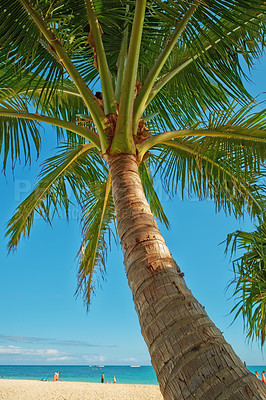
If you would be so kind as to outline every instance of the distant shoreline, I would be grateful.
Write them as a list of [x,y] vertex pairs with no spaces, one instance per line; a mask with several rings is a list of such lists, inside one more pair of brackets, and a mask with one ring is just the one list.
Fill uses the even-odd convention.
[[[152,365],[115,365],[110,364],[106,365],[96,365],[90,364],[92,365],[84,364],[61,364],[63,365],[57,364],[0,364],[0,368],[3,367],[51,367],[56,369],[58,367],[91,367],[95,368],[116,367],[128,367],[133,368],[148,367],[152,368]],[[265,367],[266,365],[266,364],[260,364],[262,365],[255,364],[254,364],[247,365],[247,368],[252,367]]]
[[154,385],[158,386],[158,381],[152,366],[142,366],[138,367],[132,366],[69,366],[62,365],[41,366],[26,366],[10,365],[8,366],[0,366],[0,377],[8,378],[9,376],[12,378],[22,380],[40,380],[45,379],[49,381],[53,379],[55,371],[59,371],[59,381],[61,380],[71,382],[85,382],[100,383],[102,372],[105,376],[105,383],[107,380],[112,383],[114,375],[118,383],[125,384],[135,384]]
[[[5,377],[0,376],[0,386],[2,381],[23,381],[42,382],[50,382],[54,383],[53,379],[42,379],[36,378],[36,379],[24,377],[23,378],[13,377],[12,376],[8,377],[4,376]],[[97,384],[101,384],[102,386],[102,383],[98,382],[87,381],[83,381],[75,380],[76,381],[63,379],[60,378],[58,382],[54,382],[57,383],[74,383]],[[131,383],[122,383],[116,382],[117,385],[121,385],[146,386],[159,386],[159,383],[155,384],[151,384]],[[112,380],[108,380],[103,383],[106,384],[113,385],[113,384]],[[0,400],[2,400],[1,397]]]
[[[56,371],[59,371],[59,381],[78,383],[100,383],[102,372],[105,376],[105,382],[108,381],[109,383],[113,382],[114,375],[118,384],[143,385],[152,385],[158,387],[158,381],[152,366],[106,366],[70,365],[71,366],[62,365],[0,365],[0,384],[2,380],[1,377],[7,380],[9,376],[13,379],[21,381],[22,380],[28,380],[39,381],[43,380],[52,381]],[[263,370],[266,370],[266,365],[248,365],[247,367],[251,373],[255,374],[256,370],[260,375]]]

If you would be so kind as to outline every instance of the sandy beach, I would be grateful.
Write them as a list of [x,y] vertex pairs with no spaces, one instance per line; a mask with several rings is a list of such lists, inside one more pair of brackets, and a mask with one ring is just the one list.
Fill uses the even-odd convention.
[[44,382],[32,380],[24,380],[2,379],[0,381],[0,400],[84,400],[163,400],[159,387],[154,385],[113,384],[90,383],[78,382]]

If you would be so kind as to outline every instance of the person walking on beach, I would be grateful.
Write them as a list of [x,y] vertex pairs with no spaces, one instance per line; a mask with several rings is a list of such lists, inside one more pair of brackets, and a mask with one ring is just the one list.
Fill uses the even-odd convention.
[[104,372],[101,376],[101,383],[104,383]]
[[263,370],[261,374],[261,379],[264,384],[266,384],[265,375],[265,371]]
[[113,377],[113,383],[115,384],[116,383],[116,379],[114,375]]
[[259,376],[259,375],[258,371],[255,371],[255,376],[259,379],[260,379]]

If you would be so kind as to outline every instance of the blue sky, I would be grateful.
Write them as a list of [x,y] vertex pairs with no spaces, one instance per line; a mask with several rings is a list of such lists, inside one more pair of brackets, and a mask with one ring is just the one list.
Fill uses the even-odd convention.
[[[35,178],[39,171],[40,161],[52,154],[51,150],[55,145],[54,132],[45,126],[41,133],[46,140],[40,160],[33,162],[31,168],[18,166],[15,170],[15,178],[9,173],[0,175],[0,225],[1,229],[0,260],[0,364],[57,364],[150,365],[150,358],[142,336],[124,271],[122,254],[114,242],[108,255],[106,279],[98,290],[88,314],[80,298],[74,296],[76,288],[76,256],[80,243],[80,228],[77,210],[73,209],[68,224],[64,218],[55,218],[53,228],[47,225],[39,218],[35,221],[30,238],[22,240],[16,252],[7,255],[7,241],[4,237],[5,226],[17,206],[30,192],[34,185]],[[225,217],[223,212],[216,214],[214,204],[210,201],[199,202],[195,199],[183,199],[179,195],[171,202],[158,185],[158,192],[162,199],[171,227],[169,231],[161,227],[167,244],[175,259],[185,274],[185,280],[195,296],[206,308],[207,312],[243,361],[250,365],[266,365],[266,360],[257,343],[250,344],[246,341],[241,318],[231,325],[233,319],[230,311],[234,303],[231,297],[232,292],[225,290],[233,275],[230,260],[224,254],[224,244],[219,244],[225,240],[227,234],[239,228],[253,230],[253,225],[247,220],[241,223],[230,217]],[[266,64],[266,56],[263,61],[257,64],[252,76],[253,83],[250,87],[254,96],[261,94],[266,86],[265,70]],[[259,99],[266,98],[263,93]]]

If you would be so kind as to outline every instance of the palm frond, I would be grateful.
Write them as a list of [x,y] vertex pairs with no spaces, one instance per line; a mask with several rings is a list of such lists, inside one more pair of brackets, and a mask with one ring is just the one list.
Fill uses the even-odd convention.
[[[221,4],[221,14],[217,8],[218,2],[211,2],[209,10],[203,6],[198,8],[190,22],[190,27],[185,31],[165,65],[160,76],[151,93],[150,98],[151,104],[147,107],[152,107],[154,112],[158,111],[163,116],[156,119],[160,124],[163,120],[165,104],[172,109],[173,120],[176,127],[180,127],[180,120],[187,118],[189,122],[193,116],[207,108],[211,110],[222,106],[223,102],[226,106],[226,98],[235,98],[250,99],[249,95],[243,84],[243,80],[246,76],[243,70],[243,57],[247,65],[251,68],[255,59],[261,56],[265,43],[265,6],[257,5],[252,12],[246,12],[247,3],[237,2],[231,2],[228,7],[232,7],[227,16],[224,15],[225,9]],[[144,79],[156,60],[156,49],[152,48],[146,54],[147,68],[142,79]],[[165,3],[165,7],[174,9],[174,5]],[[162,48],[162,43],[158,42],[157,49]],[[171,10],[167,15],[167,19],[171,18]],[[206,19],[200,14],[206,12]],[[213,21],[208,20],[212,13]],[[167,129],[172,129],[169,125]]]
[[[0,2],[0,44],[1,48],[0,57],[0,65],[6,68],[0,79],[0,86],[5,85],[12,86],[14,82],[18,83],[23,79],[26,91],[31,85],[31,90],[42,88],[50,93],[62,88],[64,80],[68,77],[61,62],[52,46],[43,36],[19,0],[10,1],[4,0]],[[29,3],[63,47],[74,65],[88,85],[95,85],[99,77],[99,71],[95,68],[93,50],[89,44],[88,40],[90,32],[85,3],[81,0],[64,2],[57,0],[50,2],[42,2],[31,0]],[[124,28],[127,6],[118,1],[106,1],[100,5],[95,2],[95,7],[103,32],[103,40],[110,70],[112,74],[116,73],[116,65],[121,43],[121,32]],[[32,88],[31,81],[32,77],[35,81],[35,88]],[[126,14],[133,16],[133,8]],[[49,100],[46,96],[46,104]]]
[[109,174],[107,178],[89,183],[89,189],[86,194],[82,204],[83,212],[82,222],[83,226],[82,232],[83,236],[82,243],[79,252],[79,259],[78,282],[77,293],[82,293],[84,301],[88,309],[90,304],[92,295],[95,291],[95,286],[94,282],[96,273],[100,272],[103,279],[105,271],[105,263],[107,247],[106,236],[109,240],[109,246],[112,233],[112,229],[111,225],[115,220],[115,214],[113,201],[111,191],[111,179]]
[[[53,50],[45,43],[40,32],[28,14],[24,9],[20,1],[16,0],[11,2],[3,0],[0,4],[0,43],[1,47],[0,58],[0,65],[6,68],[1,75],[0,84],[1,87],[5,86],[12,87],[13,82],[19,83],[21,79],[25,79],[30,72],[34,80],[39,84],[37,77],[44,82],[44,88],[54,91],[61,85],[64,74],[64,70],[62,66],[56,58]],[[27,84],[30,85],[29,79]]]
[[[51,95],[47,90],[40,89],[33,94],[30,88],[27,92],[21,88],[21,86],[15,85],[13,89],[5,88],[1,90],[0,97],[0,115],[9,117],[10,122],[8,126],[11,132],[13,131],[11,122],[18,118],[25,121],[30,120],[32,124],[34,121],[45,122],[53,125],[57,132],[58,141],[69,142],[85,143],[85,139],[92,141],[99,147],[100,143],[96,132],[96,128],[90,115],[87,115],[87,110],[78,92],[70,81],[64,81],[64,88],[55,92]],[[46,105],[46,100],[42,98],[42,94],[49,96],[49,101]],[[35,113],[29,113],[28,110],[34,109]],[[34,80],[31,84],[34,85]]]
[[[195,110],[220,106],[222,95],[248,96],[239,76],[244,76],[240,61],[242,57],[250,67],[254,59],[260,55],[265,42],[265,5],[259,0],[234,0],[229,3],[219,0],[201,2],[180,38],[163,69],[157,83],[170,72],[189,62],[185,73],[178,74],[167,86],[167,92],[169,96],[169,109],[173,106],[173,115],[180,114],[183,107],[188,109],[191,102],[191,113],[195,115]],[[16,76],[17,81],[31,74],[45,81],[39,82],[36,87],[42,86],[52,92],[62,87],[62,83],[66,76],[63,68],[52,49],[46,42],[18,0],[11,1],[3,0],[0,5],[0,38],[1,52],[0,63],[7,66],[7,70],[0,82],[7,82]],[[90,29],[87,19],[85,2],[80,0],[64,2],[57,0],[52,2],[31,0],[31,4],[48,26],[55,34],[87,84],[94,84],[99,78],[99,74],[93,63],[94,59],[93,50],[88,43]],[[190,6],[188,2],[176,1],[166,2],[157,0],[147,2],[138,73],[138,81],[143,83],[155,61],[172,34],[177,22],[181,20]],[[92,1],[103,33],[102,39],[109,69],[115,78],[117,73],[117,60],[119,56],[124,31],[128,26],[130,34],[133,21],[134,5],[131,1],[105,0]],[[164,110],[160,105],[160,94],[153,107],[160,111]],[[167,97],[162,91],[162,101],[167,102]],[[186,118],[184,110],[182,119]],[[172,129],[169,125],[167,129]]]
[[234,321],[241,313],[243,318],[245,329],[247,333],[247,337],[252,340],[255,338],[260,340],[262,347],[266,337],[266,227],[265,220],[261,220],[260,224],[254,232],[249,232],[237,231],[227,236],[226,247],[226,252],[231,249],[231,253],[235,253],[238,250],[244,252],[240,257],[233,261],[233,266],[235,277],[231,283],[234,287],[233,297],[235,297],[237,303],[230,312],[235,314]]
[[[15,162],[23,157],[25,164],[31,160],[31,151],[33,146],[38,157],[39,153],[41,141],[38,129],[38,124],[34,121],[14,118],[6,116],[0,118],[0,154],[2,151],[3,157],[3,169],[6,170],[8,159],[10,157],[14,167]],[[0,89],[0,112],[29,112],[27,101],[23,97],[19,98],[13,95],[13,91],[6,89]],[[5,98],[9,98],[8,102]]]
[[266,138],[266,108],[254,113],[255,107],[257,110],[259,105],[254,100],[241,107],[237,102],[232,103],[228,109],[214,112],[209,114],[208,129],[214,129],[218,131],[224,131],[228,130],[240,135],[251,134],[256,141],[256,135],[259,139],[259,137]]
[[167,191],[174,192],[180,190],[183,197],[185,193],[189,196],[196,195],[200,200],[208,198],[213,199],[218,210],[222,208],[229,214],[233,212],[236,216],[242,216],[246,210],[252,218],[261,213],[264,207],[263,200],[265,193],[265,185],[262,180],[264,175],[260,167],[260,161],[266,149],[263,150],[257,143],[253,144],[229,140],[224,140],[212,138],[185,138],[181,139],[175,139],[155,148],[160,151],[160,160],[157,165],[157,171],[161,173],[162,183]]
[[[226,109],[217,110],[212,112],[207,112],[200,115],[190,124],[184,124],[179,130],[175,130],[158,134],[154,132],[149,138],[137,146],[139,155],[142,157],[145,153],[155,145],[174,139],[179,139],[192,137],[200,139],[204,137],[217,138],[224,138],[235,141],[239,140],[239,145],[241,140],[253,142],[253,145],[261,143],[261,149],[260,158],[262,162],[265,149],[266,139],[266,109],[261,109],[261,104],[253,101],[243,105],[237,102],[230,103]],[[150,121],[148,117],[146,124],[152,126],[154,117],[158,116],[155,113]]]
[[77,203],[81,204],[83,196],[88,184],[96,179],[100,179],[105,168],[102,160],[91,144],[79,145],[70,145],[59,147],[59,154],[49,159],[44,164],[40,176],[40,180],[31,194],[21,203],[13,217],[8,221],[6,236],[10,236],[8,245],[10,250],[16,248],[21,238],[29,234],[33,224],[35,213],[37,213],[47,222],[51,223],[55,214],[58,214],[60,209],[64,209],[67,217],[69,213],[70,197],[72,192]]

